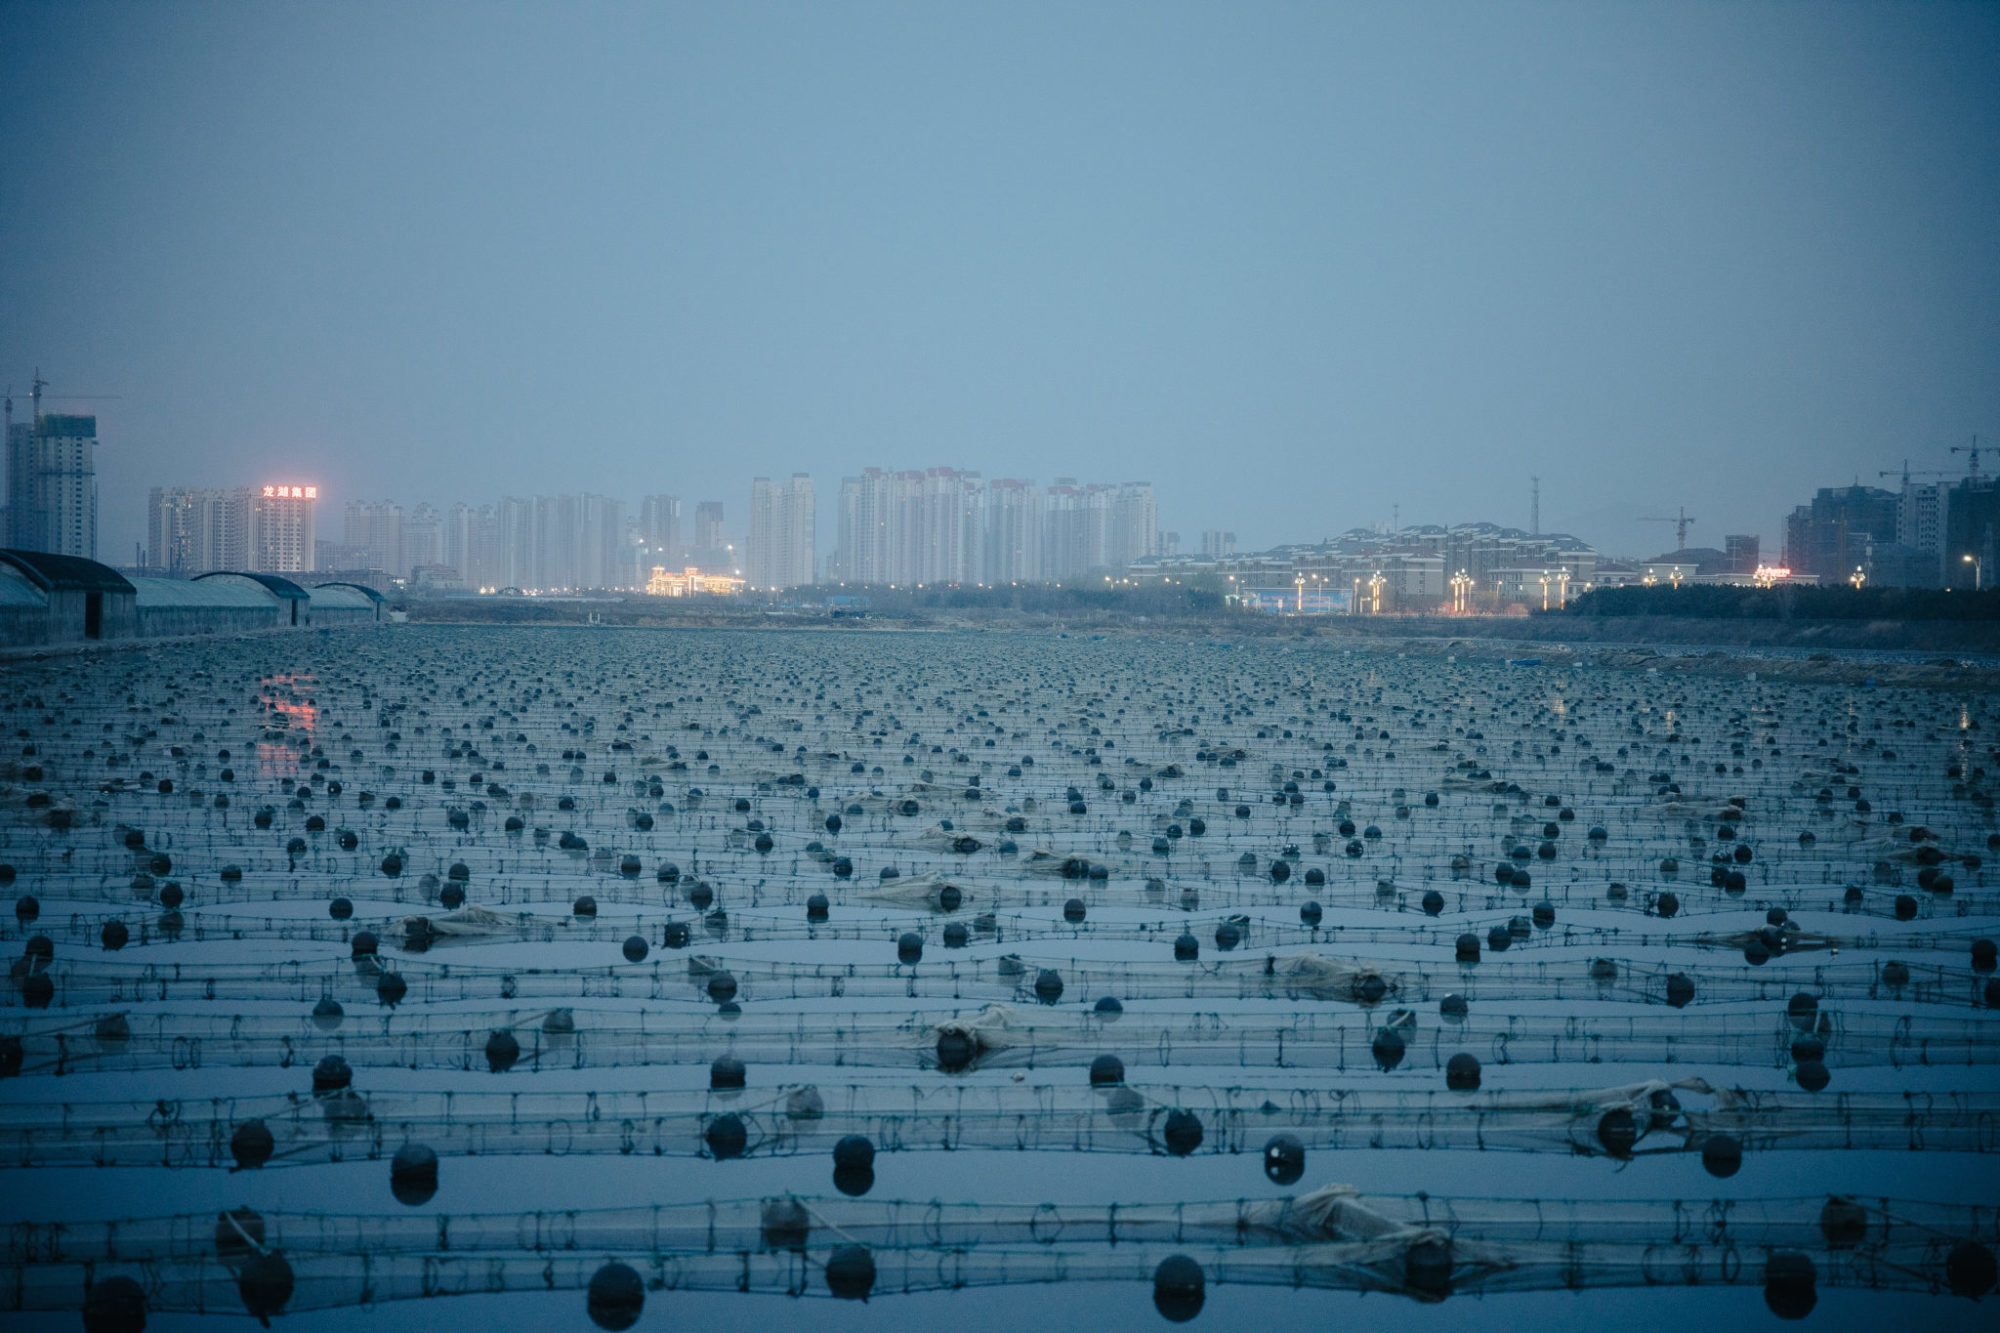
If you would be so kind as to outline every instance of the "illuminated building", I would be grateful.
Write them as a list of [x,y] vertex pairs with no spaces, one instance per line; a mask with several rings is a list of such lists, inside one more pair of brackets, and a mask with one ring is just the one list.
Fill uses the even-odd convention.
[[653,566],[647,585],[647,593],[656,596],[682,597],[706,595],[713,596],[728,596],[741,593],[746,580],[732,576],[703,574],[697,567],[689,566],[679,573],[669,573],[664,566]]
[[247,548],[248,560],[241,567],[257,573],[309,573],[315,564],[315,530],[316,486],[295,484],[264,485],[250,498]]

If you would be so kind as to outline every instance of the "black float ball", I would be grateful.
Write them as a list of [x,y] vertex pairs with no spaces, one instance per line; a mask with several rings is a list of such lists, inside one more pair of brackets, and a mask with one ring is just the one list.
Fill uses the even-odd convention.
[[1200,1146],[1204,1134],[1203,1127],[1198,1117],[1184,1109],[1175,1109],[1168,1114],[1164,1125],[1162,1137],[1168,1152],[1176,1156],[1188,1156]]
[[1265,1174],[1274,1183],[1287,1187],[1302,1178],[1305,1167],[1306,1150],[1301,1140],[1290,1134],[1278,1134],[1269,1139],[1263,1149],[1263,1166]]
[[724,1160],[741,1156],[748,1146],[747,1130],[742,1120],[734,1114],[725,1114],[714,1117],[704,1132],[704,1141],[716,1160]]
[[834,1250],[827,1260],[825,1270],[825,1282],[830,1293],[837,1298],[851,1300],[866,1300],[872,1292],[876,1277],[876,1267],[870,1249],[860,1245],[845,1245]]
[[1094,1058],[1089,1068],[1088,1078],[1092,1086],[1118,1085],[1124,1083],[1125,1071],[1121,1058],[1114,1054],[1101,1054]]
[[312,1076],[312,1090],[316,1095],[340,1090],[351,1086],[353,1076],[351,1067],[342,1055],[333,1054],[323,1057],[315,1066]]
[[1162,1260],[1155,1271],[1153,1300],[1158,1312],[1170,1322],[1187,1322],[1199,1314],[1205,1302],[1205,1274],[1199,1263],[1189,1256],[1177,1254]]
[[289,1263],[280,1252],[268,1251],[251,1258],[239,1272],[237,1279],[239,1294],[247,1313],[267,1323],[271,1317],[282,1313],[294,1290],[295,1276]]
[[1379,1068],[1386,1072],[1395,1069],[1404,1057],[1406,1045],[1401,1035],[1392,1029],[1384,1028],[1377,1032],[1371,1044],[1371,1052]]
[[711,1064],[710,1085],[712,1089],[741,1089],[747,1085],[747,1067],[742,1060],[730,1055],[717,1057]]
[[86,1333],[140,1333],[147,1325],[147,1305],[143,1289],[135,1279],[124,1275],[116,1275],[91,1283],[87,1291],[82,1311],[82,1318]]
[[1453,1091],[1476,1091],[1481,1085],[1481,1066],[1476,1057],[1466,1052],[1454,1053],[1447,1061],[1445,1072],[1447,1087]]
[[1743,1159],[1743,1148],[1741,1142],[1732,1135],[1719,1134],[1709,1137],[1704,1143],[1701,1150],[1703,1166],[1712,1177],[1727,1178],[1733,1176],[1740,1170]]
[[937,1066],[946,1071],[960,1071],[970,1065],[976,1053],[974,1042],[968,1035],[955,1031],[947,1031],[939,1034],[936,1045]]
[[916,932],[904,932],[897,940],[897,956],[900,964],[915,964],[921,960],[923,951],[922,938]]
[[1765,1301],[1772,1313],[1783,1319],[1801,1319],[1811,1312],[1817,1303],[1816,1282],[1816,1269],[1809,1257],[1797,1251],[1779,1251],[1770,1256],[1765,1269]]
[[1959,1240],[1953,1245],[1946,1258],[1946,1278],[1953,1295],[1977,1300],[1993,1289],[2000,1278],[2000,1270],[1993,1251],[1974,1240]]
[[1605,1113],[1600,1119],[1596,1132],[1599,1143],[1608,1154],[1617,1158],[1625,1158],[1630,1156],[1638,1140],[1638,1124],[1631,1112],[1623,1108],[1617,1108]]
[[252,1119],[239,1124],[231,1135],[230,1150],[237,1169],[254,1169],[262,1167],[272,1156],[275,1148],[273,1135],[262,1119]]
[[329,903],[329,914],[333,920],[346,920],[351,918],[354,910],[352,902],[344,897],[337,897]]
[[638,1321],[644,1306],[644,1284],[639,1274],[627,1264],[614,1262],[602,1265],[592,1277],[587,1289],[587,1313],[592,1322],[601,1328],[616,1331],[628,1329]]
[[489,1065],[489,1070],[494,1073],[503,1073],[512,1068],[522,1054],[519,1041],[512,1033],[504,1030],[494,1030],[485,1042],[484,1053]]
[[1800,1087],[1809,1092],[1818,1092],[1827,1087],[1830,1082],[1830,1073],[1822,1060],[1808,1059],[1799,1062],[1795,1068],[1795,1080]]
[[649,944],[642,935],[633,934],[624,941],[622,947],[622,953],[627,962],[636,963],[643,961],[649,952]]
[[763,1243],[766,1248],[774,1250],[804,1250],[812,1229],[810,1215],[800,1200],[791,1198],[767,1199],[762,1208],[760,1223]]
[[1666,1001],[1671,1007],[1683,1008],[1695,998],[1696,989],[1694,981],[1684,974],[1676,973],[1668,978],[1666,984]]
[[865,1135],[851,1134],[840,1138],[833,1150],[833,1158],[836,1169],[862,1170],[871,1169],[876,1153],[875,1147]]
[[1434,917],[1440,915],[1444,908],[1445,904],[1442,894],[1438,890],[1433,889],[1425,892],[1421,901],[1421,907],[1425,914]]
[[1827,1248],[1834,1250],[1852,1249],[1860,1245],[1866,1237],[1869,1227],[1869,1213],[1850,1196],[1836,1195],[1828,1198],[1821,1211],[1818,1226]]
[[392,1160],[390,1177],[392,1194],[400,1202],[409,1206],[417,1206],[429,1201],[437,1193],[439,1164],[436,1152],[423,1144],[407,1143],[398,1149]]

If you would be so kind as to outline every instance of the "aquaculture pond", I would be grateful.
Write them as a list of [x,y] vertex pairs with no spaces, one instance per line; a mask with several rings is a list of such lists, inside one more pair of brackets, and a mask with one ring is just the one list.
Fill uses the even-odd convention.
[[434,1327],[444,1318],[507,1328],[1125,1328],[1172,1322],[1433,1328],[1674,1324],[1985,1327],[2000,1253],[2000,901],[1994,694],[1798,684],[1779,661],[1750,678],[1159,637],[387,627],[185,644],[0,666],[0,925],[11,967],[0,1024],[0,1307],[21,1328]]

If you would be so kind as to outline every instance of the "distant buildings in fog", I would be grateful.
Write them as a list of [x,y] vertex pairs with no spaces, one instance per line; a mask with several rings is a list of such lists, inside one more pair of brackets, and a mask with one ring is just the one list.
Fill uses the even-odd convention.
[[944,467],[917,470],[869,469],[841,480],[837,514],[838,541],[827,574],[829,582],[875,584],[1059,582],[1105,571],[1118,571],[1159,550],[1157,502],[1151,483],[1083,484],[1063,476],[1044,489],[1032,481],[1012,479],[985,480],[980,473]]
[[1564,534],[1537,534],[1484,522],[1452,526],[1422,525],[1393,530],[1359,528],[1319,542],[1286,544],[1255,553],[1236,553],[1234,533],[1205,530],[1200,554],[1146,556],[1133,562],[1125,574],[1136,580],[1165,579],[1208,582],[1249,607],[1299,613],[1379,613],[1446,610],[1488,612],[1528,605],[1557,605],[1600,581],[1598,552],[1580,540]]
[[188,577],[217,570],[288,574],[312,572],[315,568],[317,487],[287,483],[225,489],[152,487],[148,501],[149,566],[174,577]]
[[1906,473],[1900,492],[1860,485],[1819,489],[1811,502],[1795,507],[1786,521],[1784,563],[1793,573],[1832,583],[1858,579],[1869,585],[1935,588],[1970,588],[1990,586],[2000,520],[2000,490],[1993,479],[1973,474],[1956,481],[1917,485]]
[[758,477],[752,483],[745,574],[750,589],[763,590],[809,585],[816,581],[816,503],[813,479],[806,473],[793,473],[787,482]]

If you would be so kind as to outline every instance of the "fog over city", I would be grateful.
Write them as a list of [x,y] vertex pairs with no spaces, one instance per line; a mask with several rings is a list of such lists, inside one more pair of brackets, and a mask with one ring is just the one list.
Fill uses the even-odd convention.
[[0,5],[0,365],[21,403],[35,368],[100,419],[101,556],[124,564],[147,535],[148,488],[314,482],[327,517],[352,500],[437,505],[563,493],[722,499],[743,538],[753,477],[816,477],[820,559],[834,553],[839,478],[866,469],[958,468],[992,478],[1153,484],[1163,529],[1233,531],[1244,550],[1391,522],[1531,526],[1531,476],[1541,477],[1541,525],[1628,557],[1674,549],[1654,515],[1696,514],[1695,545],[1755,533],[1775,555],[1791,506],[1888,468],[1964,469],[1948,447],[2000,434],[2000,16],[1990,5],[881,6],[55,5]]

